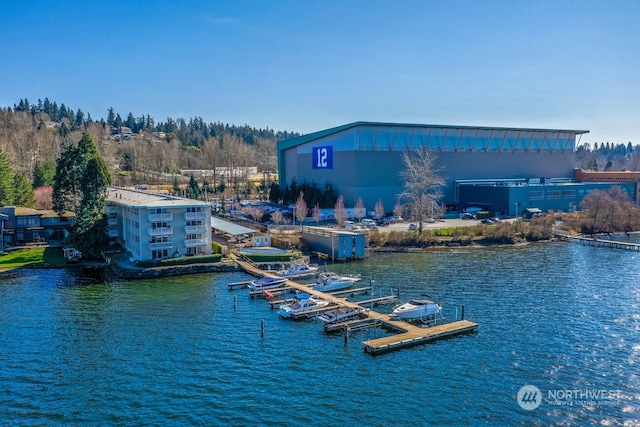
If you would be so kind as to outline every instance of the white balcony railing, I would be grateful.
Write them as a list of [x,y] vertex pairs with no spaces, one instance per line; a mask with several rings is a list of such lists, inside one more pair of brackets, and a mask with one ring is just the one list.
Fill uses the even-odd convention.
[[205,238],[201,238],[199,239],[188,239],[184,240],[184,243],[185,247],[193,247],[197,246],[206,245],[207,243],[207,239]]
[[111,226],[117,226],[118,224],[118,219],[116,218],[108,218],[108,225]]
[[155,221],[169,221],[173,220],[173,213],[161,213],[159,214],[148,214],[147,217],[148,221],[152,222]]
[[119,236],[119,233],[117,229],[110,229],[106,231],[108,232],[107,233],[109,238],[114,238]]
[[157,227],[155,228],[147,228],[147,234],[151,236],[172,235],[173,233],[173,227]]
[[149,246],[150,249],[169,249],[173,248],[173,242],[153,242],[155,243],[150,243]]
[[187,220],[202,219],[206,219],[207,217],[207,212],[185,212],[183,217]]
[[195,225],[191,226],[185,226],[184,229],[185,233],[203,233],[207,232],[207,227],[204,225]]
[[107,206],[106,208],[106,212],[108,215],[117,214],[118,210],[115,206]]

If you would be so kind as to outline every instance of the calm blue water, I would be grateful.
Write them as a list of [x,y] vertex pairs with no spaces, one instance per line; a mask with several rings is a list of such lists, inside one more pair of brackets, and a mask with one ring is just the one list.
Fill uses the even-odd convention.
[[[328,423],[353,426],[559,424],[635,425],[640,418],[640,253],[559,243],[510,248],[376,255],[362,262],[330,266],[330,270],[362,273],[365,284],[373,277],[376,297],[398,289],[403,300],[426,293],[441,303],[450,315],[464,302],[467,314],[480,324],[479,332],[376,357],[364,353],[360,342],[386,334],[378,329],[353,333],[346,346],[342,335],[326,335],[316,321],[282,321],[264,300],[249,299],[245,290],[229,291],[226,283],[248,279],[244,274],[199,275],[146,281],[105,283],[101,278],[80,277],[69,271],[22,271],[2,274],[0,283],[0,423],[27,425],[142,425],[323,426]],[[561,407],[545,402],[532,412],[521,409],[516,400],[517,391],[526,384],[536,385],[546,397],[549,390],[620,390],[620,400]],[[262,319],[266,328],[264,338],[260,335]]]

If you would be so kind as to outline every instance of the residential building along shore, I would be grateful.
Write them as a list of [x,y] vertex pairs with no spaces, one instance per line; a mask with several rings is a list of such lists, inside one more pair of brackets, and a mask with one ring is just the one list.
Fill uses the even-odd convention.
[[205,202],[149,192],[113,187],[108,187],[107,194],[108,236],[114,241],[119,243],[136,260],[160,259],[201,254],[211,254],[211,213],[209,205]]

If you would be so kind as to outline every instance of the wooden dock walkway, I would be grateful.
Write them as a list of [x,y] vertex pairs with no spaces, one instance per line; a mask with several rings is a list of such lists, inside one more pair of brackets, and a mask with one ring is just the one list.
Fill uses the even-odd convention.
[[477,330],[478,326],[476,323],[465,320],[461,320],[453,322],[427,328],[423,328],[411,325],[406,332],[363,342],[365,352],[372,354],[381,354],[399,349],[427,343],[439,339]]
[[[398,334],[363,342],[365,352],[373,355],[380,354],[430,342],[439,339],[477,330],[478,324],[464,319],[453,322],[425,328],[406,322],[390,318],[390,315],[368,310],[363,315],[363,319],[357,319],[363,325],[367,323],[378,325],[398,332]],[[313,290],[312,287],[289,280],[284,283],[286,287],[308,293],[319,297],[329,302],[329,306],[314,310],[313,313],[300,313],[299,316],[320,313],[340,306],[344,306],[361,309],[363,304],[371,304],[383,302],[391,302],[395,295],[382,297],[363,301],[349,301],[345,298],[338,296]],[[258,269],[249,263],[238,260],[236,261],[247,273],[257,276],[273,276],[264,271]],[[353,323],[353,330],[357,329],[358,324]],[[343,329],[348,332],[350,325],[345,328],[342,324]]]
[[588,237],[578,236],[572,236],[564,234],[561,234],[560,237],[565,239],[585,245],[600,247],[605,247],[640,252],[640,244],[628,242],[617,241],[605,239],[592,238]]

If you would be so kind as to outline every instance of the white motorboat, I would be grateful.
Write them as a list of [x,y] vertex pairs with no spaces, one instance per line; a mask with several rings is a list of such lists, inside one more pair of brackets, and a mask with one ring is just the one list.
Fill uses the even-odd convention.
[[318,279],[317,284],[313,286],[314,290],[322,292],[329,292],[338,290],[345,289],[351,286],[356,282],[360,280],[360,276],[345,276],[334,273],[323,273]]
[[283,285],[287,280],[286,278],[265,277],[263,278],[257,279],[249,283],[248,287],[254,291],[262,291],[277,288]]
[[329,302],[304,292],[297,292],[290,303],[280,305],[278,313],[281,317],[288,318],[293,318],[299,313],[321,308],[328,306]]
[[329,310],[322,313],[318,318],[321,321],[326,324],[332,324],[356,318],[367,311],[365,308],[359,307],[349,307],[344,306]]
[[291,263],[288,268],[287,268],[276,273],[280,276],[288,278],[298,278],[311,276],[317,274],[319,267],[315,265],[310,265],[301,261],[300,263]]
[[416,319],[433,317],[441,313],[441,306],[430,300],[419,300],[415,299],[395,307],[390,316],[393,318],[402,319]]

